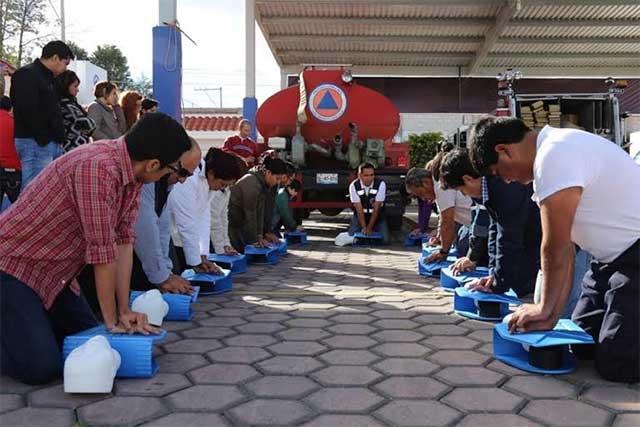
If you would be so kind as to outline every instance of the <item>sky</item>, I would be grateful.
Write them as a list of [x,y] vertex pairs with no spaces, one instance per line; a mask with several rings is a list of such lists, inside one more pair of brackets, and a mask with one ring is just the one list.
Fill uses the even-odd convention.
[[[222,87],[222,107],[241,107],[245,89],[244,58],[244,0],[178,0],[178,19],[181,29],[197,42],[196,47],[186,38],[182,37],[183,57],[183,102],[185,107],[220,107],[218,91],[197,91],[196,89]],[[113,44],[119,47],[127,57],[132,77],[138,78],[142,75],[152,78],[152,27],[158,24],[158,0],[65,0],[66,39],[73,41],[90,53],[100,44]],[[280,89],[279,68],[268,47],[260,30],[256,24],[256,96],[260,103]],[[51,0],[50,19],[54,25],[57,18],[52,6],[59,12],[59,0]]]

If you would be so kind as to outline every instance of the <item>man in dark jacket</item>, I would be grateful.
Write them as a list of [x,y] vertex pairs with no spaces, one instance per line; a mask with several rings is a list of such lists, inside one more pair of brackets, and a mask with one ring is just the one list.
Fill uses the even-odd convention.
[[55,159],[64,153],[62,148],[65,138],[63,122],[56,77],[66,70],[74,56],[70,48],[61,41],[53,41],[46,44],[43,48],[41,57],[33,62],[19,69],[13,74],[10,95],[14,105],[15,131],[15,137],[16,147],[21,160],[22,168],[22,189],[26,186],[36,175]]
[[444,187],[453,188],[474,199],[476,203],[484,206],[491,217],[489,228],[489,266],[492,274],[477,284],[479,289],[496,293],[503,293],[511,288],[520,296],[533,292],[540,265],[541,226],[539,208],[531,199],[533,190],[531,185],[526,186],[516,183],[507,183],[497,177],[480,177],[472,167],[467,151],[463,149],[456,149],[446,155],[440,166],[440,177]]

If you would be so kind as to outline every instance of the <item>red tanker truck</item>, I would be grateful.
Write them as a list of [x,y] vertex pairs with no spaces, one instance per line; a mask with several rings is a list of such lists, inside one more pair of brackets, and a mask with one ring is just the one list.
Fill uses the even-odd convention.
[[280,157],[297,165],[299,169],[298,178],[302,184],[302,190],[291,205],[299,218],[306,218],[314,208],[326,215],[334,216],[351,206],[347,195],[349,183],[355,178],[357,165],[364,162],[371,162],[376,168],[376,174],[387,183],[386,215],[391,228],[400,227],[406,204],[403,188],[403,178],[409,163],[408,147],[406,143],[394,143],[392,139],[397,133],[400,123],[399,113],[390,100],[376,91],[357,84],[349,71],[343,67],[328,67],[307,66],[300,74],[298,84],[287,88],[268,98],[256,112],[256,126],[269,148],[277,150]]

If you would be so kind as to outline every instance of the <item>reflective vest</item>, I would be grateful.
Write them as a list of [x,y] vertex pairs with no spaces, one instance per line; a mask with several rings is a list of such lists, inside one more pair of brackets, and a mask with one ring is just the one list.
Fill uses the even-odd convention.
[[[356,192],[360,199],[365,217],[365,220],[368,222],[374,210],[374,203],[379,190],[380,185],[382,181],[374,177],[374,181],[367,194],[359,179],[355,181],[354,185]],[[379,218],[383,215],[384,211],[384,202],[379,213]]]

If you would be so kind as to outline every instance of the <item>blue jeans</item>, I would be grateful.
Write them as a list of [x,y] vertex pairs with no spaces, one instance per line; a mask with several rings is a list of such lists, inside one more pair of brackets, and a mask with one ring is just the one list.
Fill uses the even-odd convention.
[[22,382],[30,384],[44,384],[61,376],[63,371],[61,347],[64,337],[93,327],[98,324],[84,297],[76,295],[67,287],[58,295],[51,308],[47,311],[38,295],[25,284],[12,276],[0,271],[0,349],[1,357],[0,372]]
[[[381,233],[382,237],[382,243],[386,245],[390,242],[389,228],[384,217],[379,217],[376,224],[372,231]],[[358,220],[357,215],[353,214],[351,218],[348,234],[352,236],[358,232],[362,231]]]
[[41,146],[32,138],[15,138],[15,146],[20,159],[22,170],[22,176],[21,191],[49,164],[59,157],[63,155],[64,151],[61,145],[52,141],[45,146]]
[[[574,274],[572,287],[563,312],[560,318],[571,318],[572,314],[581,295],[582,291],[582,285],[583,279],[590,268],[591,258],[591,254],[582,250],[576,251],[575,259]],[[540,271],[536,282],[534,294],[534,302],[539,304],[540,300],[542,272]]]

